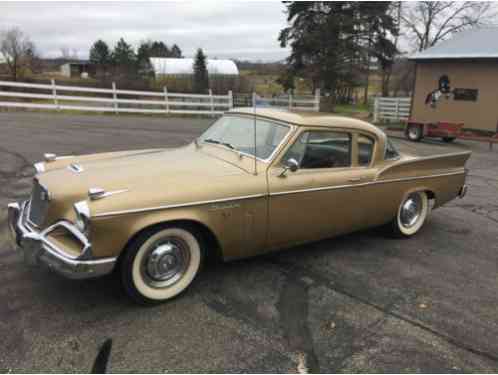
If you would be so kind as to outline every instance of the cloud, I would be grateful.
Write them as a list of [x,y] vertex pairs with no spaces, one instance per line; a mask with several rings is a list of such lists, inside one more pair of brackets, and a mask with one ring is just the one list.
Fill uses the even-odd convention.
[[112,46],[121,37],[136,47],[141,40],[151,39],[164,41],[167,45],[178,44],[186,56],[192,56],[197,48],[202,47],[209,57],[224,57],[254,60],[279,60],[288,56],[288,50],[281,48],[277,40],[279,32],[286,24],[285,6],[279,1],[224,2],[214,1],[188,2],[34,2],[0,3],[0,28],[17,26],[27,33],[43,56],[50,57],[59,56],[61,48],[76,49],[80,58],[86,58],[91,44],[98,39],[103,39]]

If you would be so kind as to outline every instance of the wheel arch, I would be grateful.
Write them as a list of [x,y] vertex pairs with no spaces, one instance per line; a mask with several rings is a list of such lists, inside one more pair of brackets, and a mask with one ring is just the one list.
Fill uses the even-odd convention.
[[148,230],[152,232],[167,227],[180,227],[194,231],[201,236],[201,239],[208,250],[205,255],[208,259],[211,258],[215,260],[219,260],[223,259],[221,246],[218,239],[214,233],[206,224],[194,219],[173,219],[169,220],[166,220],[150,224],[142,228],[133,234],[128,240],[120,252],[118,259],[119,264],[127,249],[134,240]]

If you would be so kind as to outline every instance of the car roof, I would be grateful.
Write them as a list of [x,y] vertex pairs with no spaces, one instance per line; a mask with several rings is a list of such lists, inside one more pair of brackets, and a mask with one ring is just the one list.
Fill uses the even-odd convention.
[[244,107],[242,108],[234,108],[227,113],[232,114],[237,114],[252,115],[256,114],[257,117],[262,117],[270,119],[277,120],[292,124],[298,126],[310,126],[334,128],[350,128],[350,129],[367,131],[373,133],[379,137],[385,137],[385,133],[377,127],[367,122],[349,117],[313,112],[299,112],[280,109],[262,108]]

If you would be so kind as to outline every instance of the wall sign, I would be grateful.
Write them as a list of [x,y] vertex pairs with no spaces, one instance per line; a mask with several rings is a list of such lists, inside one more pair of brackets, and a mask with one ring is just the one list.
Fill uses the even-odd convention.
[[478,90],[476,89],[459,88],[455,88],[453,91],[453,96],[454,100],[471,101],[477,101],[478,95]]

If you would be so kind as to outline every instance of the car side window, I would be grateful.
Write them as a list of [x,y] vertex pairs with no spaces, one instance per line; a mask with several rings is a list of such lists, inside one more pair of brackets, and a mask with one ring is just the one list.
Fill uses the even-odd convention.
[[374,140],[370,137],[362,135],[358,135],[358,166],[369,166],[371,162],[374,148]]
[[301,169],[336,168],[351,166],[351,134],[344,132],[318,131],[307,131],[302,133],[296,141],[287,152],[284,161],[293,158],[298,162]]

